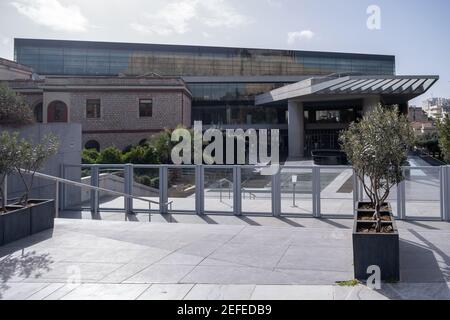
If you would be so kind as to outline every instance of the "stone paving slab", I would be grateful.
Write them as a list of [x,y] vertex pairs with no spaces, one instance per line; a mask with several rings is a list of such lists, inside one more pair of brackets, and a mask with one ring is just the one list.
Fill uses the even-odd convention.
[[351,287],[344,287],[333,285],[237,285],[229,284],[225,285],[209,284],[73,284],[55,283],[51,284],[45,283],[20,283],[2,292],[2,299],[17,300],[139,300],[399,300],[403,299],[422,300],[450,300],[450,283],[392,284],[384,284],[380,290],[374,290],[362,285]]
[[115,221],[56,219],[55,230],[43,232],[0,248],[0,299],[75,299],[86,297],[93,299],[108,298],[145,299],[182,298],[220,299],[228,297],[235,299],[261,298],[276,299],[286,295],[298,299],[320,298],[331,299],[375,299],[382,298],[397,299],[404,298],[449,299],[450,265],[450,230],[447,223],[401,223],[400,230],[401,237],[400,256],[402,282],[394,285],[385,285],[381,291],[374,292],[362,286],[351,288],[336,287],[336,281],[351,280],[353,276],[351,240],[351,231],[346,220],[297,219],[296,224],[278,224],[284,222],[276,218],[265,219],[266,226],[238,225],[167,223],[151,223]]

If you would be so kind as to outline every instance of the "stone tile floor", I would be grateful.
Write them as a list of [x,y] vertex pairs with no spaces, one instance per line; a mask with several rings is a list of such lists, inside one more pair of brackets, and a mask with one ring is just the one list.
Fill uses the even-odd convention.
[[147,223],[142,215],[137,217],[138,222],[82,219],[57,219],[54,230],[41,233],[0,248],[0,298],[5,299],[450,299],[450,224],[437,222],[399,222],[401,237],[401,283],[383,285],[381,290],[371,290],[364,286],[350,287],[338,287],[336,281],[352,280],[351,220],[322,220],[301,218],[246,217],[242,220],[235,217],[214,216],[201,218],[194,216],[173,216],[171,220],[183,223],[167,223],[167,217],[153,217],[153,223]]

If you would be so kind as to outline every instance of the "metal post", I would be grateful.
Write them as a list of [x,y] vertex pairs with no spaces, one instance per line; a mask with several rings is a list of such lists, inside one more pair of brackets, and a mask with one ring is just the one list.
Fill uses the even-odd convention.
[[[134,171],[133,164],[126,164],[124,167],[124,193],[131,196],[133,193],[134,175]],[[126,214],[133,214],[133,199],[125,196],[124,201],[124,206]]]
[[443,166],[442,168],[441,166],[442,172],[441,193],[442,213],[442,217],[444,221],[450,221],[450,170],[450,166]]
[[356,203],[358,202],[360,197],[359,188],[358,178],[354,169],[353,170],[353,177],[352,175],[353,181],[353,212],[355,215],[356,211]]
[[280,176],[281,168],[273,175],[272,176],[272,186],[271,190],[272,202],[272,208],[273,216],[277,217],[281,215],[281,178]]
[[203,215],[204,213],[204,169],[203,165],[197,165],[195,168],[195,178],[196,184],[195,188],[196,192],[195,197],[196,200],[195,207],[197,215]]
[[[66,188],[65,184],[62,184],[59,189],[59,196],[60,198],[59,203],[59,207],[61,210],[65,210],[65,202],[66,204],[65,197]],[[65,179],[65,165],[63,164],[61,164],[60,169],[60,177],[63,179]]]
[[59,181],[56,181],[55,188],[55,218],[58,218],[59,216],[59,202],[60,198],[59,191]]
[[297,207],[296,204],[296,183],[293,183],[293,206],[294,208]]
[[364,187],[364,181],[360,180],[362,179],[357,178],[358,185],[358,189],[359,201],[364,201],[365,192]]
[[313,196],[312,194],[313,202],[313,215],[316,219],[321,217],[321,194],[320,196],[321,191],[320,186],[320,167],[316,166],[314,166],[312,170],[312,186]]
[[[97,214],[99,209],[99,194],[97,190],[91,190],[91,212],[95,214]],[[94,164],[91,168],[91,186],[98,187],[99,187],[99,166]]]
[[239,166],[234,166],[233,169],[233,195],[234,193],[233,203],[234,211],[235,215],[242,215],[242,207],[241,180],[241,167]]
[[223,180],[220,180],[220,184],[219,188],[220,194],[220,201],[222,204],[222,194]]
[[4,202],[6,206],[8,203],[8,175],[5,175],[5,179],[3,183],[3,194],[1,195],[3,199],[3,204]]
[[[397,186],[397,215],[399,220],[405,220],[406,218],[406,198],[405,181],[401,181]],[[404,167],[403,170],[405,170]]]
[[445,208],[446,216],[446,221],[449,221],[450,223],[450,165],[446,167],[446,186],[445,190],[446,202],[446,210]]
[[167,214],[168,212],[167,201],[168,203],[168,168],[166,165],[162,165],[159,169],[159,194],[160,210],[161,214]]

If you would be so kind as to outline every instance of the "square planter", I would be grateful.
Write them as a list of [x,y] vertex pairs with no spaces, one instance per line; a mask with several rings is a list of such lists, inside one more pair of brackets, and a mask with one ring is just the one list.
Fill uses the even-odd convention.
[[18,206],[7,206],[8,212],[2,216],[3,224],[3,244],[7,244],[28,236],[30,235],[31,227],[31,217],[31,211],[29,207],[26,208]]
[[55,209],[55,200],[37,200],[33,199],[28,202],[30,206],[31,212],[31,234],[39,233],[45,230],[51,229],[54,227]]
[[382,212],[383,226],[389,227],[390,231],[382,233],[377,233],[371,230],[375,222],[369,218],[373,214],[374,210],[367,209],[359,210],[366,205],[358,203],[357,209],[354,220],[353,241],[353,246],[354,268],[355,278],[359,280],[366,280],[371,274],[366,273],[369,266],[379,266],[381,273],[381,280],[386,281],[400,281],[399,251],[399,233],[389,205],[389,212]]

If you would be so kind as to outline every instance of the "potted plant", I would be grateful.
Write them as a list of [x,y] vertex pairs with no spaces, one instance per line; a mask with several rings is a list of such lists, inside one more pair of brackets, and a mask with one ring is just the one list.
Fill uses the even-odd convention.
[[49,135],[44,137],[41,143],[33,144],[23,139],[18,141],[17,133],[11,134],[5,131],[0,135],[0,175],[2,188],[7,175],[16,171],[24,184],[25,190],[24,194],[15,205],[7,205],[2,189],[2,205],[0,213],[0,244],[6,244],[53,227],[54,221],[54,200],[39,200],[29,199],[29,194],[32,188],[36,171],[41,168],[47,159],[57,152],[58,144],[57,139],[53,136]]
[[8,175],[14,171],[14,162],[17,157],[17,134],[9,134],[9,132],[3,131],[0,135],[0,195],[1,199],[0,218],[0,245],[2,245],[4,241],[4,214],[12,209],[7,206],[5,195],[6,190],[4,190],[5,182]]
[[54,224],[55,205],[54,200],[30,199],[29,195],[34,183],[36,171],[42,168],[48,158],[56,154],[59,146],[58,139],[53,135],[49,134],[44,136],[41,142],[36,144],[30,142],[26,140],[22,140],[19,145],[18,152],[18,159],[15,163],[15,170],[23,183],[25,188],[25,192],[16,204],[30,209],[30,233],[34,234],[47,229],[53,228]]
[[413,130],[405,116],[400,114],[397,106],[385,107],[379,105],[374,111],[366,115],[359,122],[351,124],[348,130],[344,131],[340,137],[341,145],[351,163],[369,201],[358,203],[356,209],[353,236],[353,246],[355,278],[359,280],[366,280],[371,275],[367,273],[370,266],[379,266],[382,280],[399,281],[399,236],[392,211],[387,199],[392,189],[405,178],[402,166],[406,161],[408,151],[414,140]]

